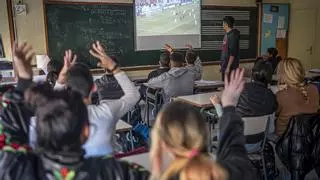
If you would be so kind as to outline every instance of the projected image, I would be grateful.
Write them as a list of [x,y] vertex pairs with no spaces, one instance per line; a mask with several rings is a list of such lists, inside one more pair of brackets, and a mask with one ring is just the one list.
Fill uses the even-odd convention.
[[135,0],[136,20],[136,36],[148,36],[171,35],[191,35],[200,34],[200,0]]

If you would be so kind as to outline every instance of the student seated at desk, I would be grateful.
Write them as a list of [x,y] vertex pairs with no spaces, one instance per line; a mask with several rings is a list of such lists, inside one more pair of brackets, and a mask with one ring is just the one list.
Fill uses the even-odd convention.
[[53,88],[58,78],[60,72],[63,66],[63,64],[61,62],[53,60],[50,60],[47,65],[47,70],[48,74],[46,76],[46,80]]
[[164,103],[168,103],[170,100],[170,98],[178,96],[189,95],[193,94],[194,86],[195,81],[193,73],[187,69],[183,67],[184,59],[183,55],[182,54],[177,52],[173,52],[170,56],[170,68],[171,68],[168,72],[164,73],[159,76],[148,81],[148,85],[163,89],[163,95]]
[[[243,123],[240,117],[235,113],[235,107],[238,99],[243,88],[243,71],[238,70],[233,78],[230,79],[230,85],[226,79],[226,87],[223,93],[222,101],[224,114],[221,118],[220,126],[221,134],[221,139],[216,156],[216,161],[212,160],[208,151],[207,144],[209,136],[207,128],[207,124],[198,110],[187,104],[178,101],[168,104],[159,114],[152,132],[151,162],[152,162],[152,179],[175,180],[183,179],[194,180],[253,180],[257,179],[256,172],[252,164],[248,158],[244,145],[245,139],[243,132]],[[171,154],[172,160],[168,167],[163,168],[163,155]]]
[[187,64],[186,67],[189,70],[193,72],[195,76],[195,80],[197,81],[202,79],[202,67],[200,58],[198,57],[194,51],[187,51],[185,59]]
[[[110,73],[110,70],[106,69],[106,73],[99,79],[96,80],[95,83],[97,87],[97,91],[99,98],[99,100],[105,100],[120,99],[124,94],[124,93],[118,82],[111,71]],[[110,56],[110,58],[115,62],[113,63],[120,64],[115,56]]]
[[280,88],[276,95],[278,104],[276,125],[276,132],[278,136],[281,136],[285,131],[289,122],[290,117],[302,113],[316,113],[319,108],[319,93],[316,86],[309,84],[305,84],[304,77],[305,79],[305,72],[304,68],[302,64],[298,59],[292,58],[288,58],[281,61],[278,66],[277,73],[278,78],[279,76],[278,84]]
[[[170,53],[166,51],[162,53],[161,54],[159,58],[159,63],[160,67],[153,71],[149,73],[148,77],[148,81],[153,78],[155,78],[164,73],[169,71],[170,69]],[[143,85],[142,84],[139,90],[142,98],[143,99],[147,98],[146,97],[146,93],[147,87]],[[150,89],[148,91],[153,94],[154,94],[154,90]]]
[[272,66],[272,71],[274,75],[276,72],[277,67],[279,62],[282,60],[281,56],[278,56],[278,50],[275,48],[268,48],[267,53],[267,55],[262,57],[258,57],[255,63],[260,63],[258,62],[264,61],[268,63]]
[[159,62],[160,67],[157,69],[149,73],[148,78],[149,81],[151,79],[157,77],[162,74],[169,71],[170,69],[170,53],[166,51],[167,52],[164,52],[160,55]]
[[[277,109],[277,104],[276,97],[272,91],[267,87],[271,81],[272,77],[272,69],[270,64],[264,62],[260,62],[255,64],[252,70],[252,77],[253,81],[245,84],[245,87],[239,98],[238,105],[237,103],[236,109],[237,113],[242,117],[251,117],[268,115],[274,113]],[[222,116],[221,106],[219,106],[219,97],[215,97],[211,100],[217,111],[218,116]]]
[[[185,56],[186,69],[187,69],[193,73],[194,73],[195,82],[202,79],[202,75],[203,69],[201,61],[199,57],[199,55],[198,57],[195,51],[194,53],[192,46],[188,44],[186,46],[188,49]],[[171,54],[174,52],[173,48],[169,44],[165,44],[165,47],[167,51]]]
[[275,112],[277,108],[276,96],[274,94],[268,87],[272,79],[272,75],[273,73],[272,68],[270,64],[265,62],[261,62],[255,64],[252,70],[252,82],[246,83],[243,91],[240,97],[237,105],[236,110],[239,115],[243,117],[250,117],[261,116],[271,114]]
[[66,52],[65,59],[66,63],[59,76],[56,86],[57,88],[66,86],[69,89],[80,93],[83,97],[83,101],[87,104],[90,124],[90,135],[88,141],[84,144],[84,148],[86,151],[86,156],[93,156],[108,155],[113,153],[113,145],[112,138],[114,134],[117,121],[126,113],[133,108],[140,98],[138,90],[128,77],[113,61],[105,52],[102,46],[99,42],[93,44],[90,54],[99,59],[104,68],[110,70],[114,75],[120,86],[124,92],[124,95],[119,99],[111,101],[100,101],[99,105],[92,105],[90,100],[92,93],[95,89],[92,76],[88,67],[80,64],[70,64],[72,57],[72,53],[70,50]]

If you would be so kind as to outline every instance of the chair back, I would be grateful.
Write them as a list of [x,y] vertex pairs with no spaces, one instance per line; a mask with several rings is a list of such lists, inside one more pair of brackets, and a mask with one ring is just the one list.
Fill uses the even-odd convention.
[[271,118],[273,117],[273,113],[269,115],[260,116],[254,117],[243,117],[242,119],[244,122],[244,134],[246,138],[246,143],[250,144],[254,144],[263,141],[263,143],[264,143],[267,136],[269,126]]

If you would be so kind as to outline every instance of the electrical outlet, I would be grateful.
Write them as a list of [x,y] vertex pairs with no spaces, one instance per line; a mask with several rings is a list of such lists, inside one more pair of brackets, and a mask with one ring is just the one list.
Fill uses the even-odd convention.
[[14,6],[15,8],[15,14],[18,15],[26,15],[27,13],[27,8],[26,4],[18,4]]

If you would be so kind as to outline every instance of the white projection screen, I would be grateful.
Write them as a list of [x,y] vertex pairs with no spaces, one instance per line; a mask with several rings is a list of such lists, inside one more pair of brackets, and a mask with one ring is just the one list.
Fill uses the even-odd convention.
[[201,0],[135,0],[134,5],[135,3],[135,48],[137,51],[150,50],[156,50],[163,49],[164,44],[169,44],[178,49],[185,48],[185,44],[191,44],[195,48],[201,48]]

